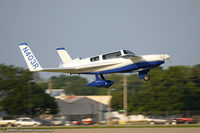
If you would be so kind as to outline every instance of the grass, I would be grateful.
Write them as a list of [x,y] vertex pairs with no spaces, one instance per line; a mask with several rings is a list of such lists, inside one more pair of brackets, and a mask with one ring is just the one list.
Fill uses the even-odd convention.
[[0,130],[15,129],[19,130],[22,129],[34,129],[32,130],[41,129],[77,129],[84,128],[82,129],[87,128],[187,128],[196,127],[200,127],[200,125],[117,125],[109,126],[103,125],[103,126],[101,125],[97,126],[93,126],[89,125],[91,126],[53,126],[55,127],[48,126],[44,127],[46,126],[42,127],[43,126],[39,127],[23,127],[17,128],[19,127],[13,127],[9,128],[5,127],[0,128]]

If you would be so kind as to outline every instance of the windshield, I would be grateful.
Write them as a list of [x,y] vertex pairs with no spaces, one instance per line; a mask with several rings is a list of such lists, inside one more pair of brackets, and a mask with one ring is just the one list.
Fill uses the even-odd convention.
[[128,50],[123,50],[124,54],[128,54],[135,55],[134,53]]
[[117,52],[106,54],[102,56],[104,60],[109,59],[117,58],[121,56],[121,52],[119,51]]

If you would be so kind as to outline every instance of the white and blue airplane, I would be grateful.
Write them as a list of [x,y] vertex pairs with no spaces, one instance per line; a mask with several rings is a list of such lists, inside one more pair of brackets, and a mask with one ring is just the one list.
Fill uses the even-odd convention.
[[106,80],[103,75],[104,74],[117,73],[127,73],[138,72],[140,80],[141,79],[145,79],[143,80],[147,81],[151,78],[148,74],[150,70],[154,68],[159,66],[164,63],[167,58],[171,57],[167,54],[161,54],[147,55],[137,56],[133,53],[131,51],[125,50],[121,50],[91,57],[83,59],[78,58],[74,59],[71,58],[65,48],[56,48],[57,52],[61,59],[62,63],[58,68],[43,68],[39,63],[30,48],[27,43],[23,43],[18,45],[26,62],[30,71],[35,72],[61,72],[73,74],[94,74],[96,78],[96,80],[88,84],[87,86],[94,87],[110,87],[113,83],[114,82],[110,80]]

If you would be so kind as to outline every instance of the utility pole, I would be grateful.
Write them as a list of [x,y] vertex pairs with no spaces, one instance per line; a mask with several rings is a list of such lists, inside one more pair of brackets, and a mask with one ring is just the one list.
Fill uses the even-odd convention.
[[100,124],[102,121],[102,107],[101,98],[99,104],[98,102],[99,106],[99,115],[98,118],[99,116],[98,120]]
[[127,77],[128,76],[124,75],[123,82],[123,105],[124,115],[127,116]]
[[112,98],[111,91],[117,90],[113,88],[112,89],[108,88],[107,89],[107,96],[109,96],[109,102],[107,108],[107,118],[106,116],[107,121],[107,125],[110,125],[111,123],[111,110],[112,112],[111,104],[111,100]]
[[51,78],[48,82],[48,89],[50,93],[52,89],[52,81]]
[[[111,109],[111,99],[109,99],[109,102],[107,108],[107,125],[110,125],[110,121]],[[108,87],[107,89],[107,95],[110,96],[111,96],[111,91]]]

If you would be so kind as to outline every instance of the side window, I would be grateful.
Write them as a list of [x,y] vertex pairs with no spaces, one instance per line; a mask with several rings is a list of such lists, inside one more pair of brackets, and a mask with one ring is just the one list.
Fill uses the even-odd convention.
[[90,58],[91,63],[92,62],[97,61],[99,60],[99,56],[94,57]]
[[119,51],[117,52],[111,53],[103,55],[103,59],[105,60],[108,59],[119,58],[117,57],[121,56],[121,52]]

